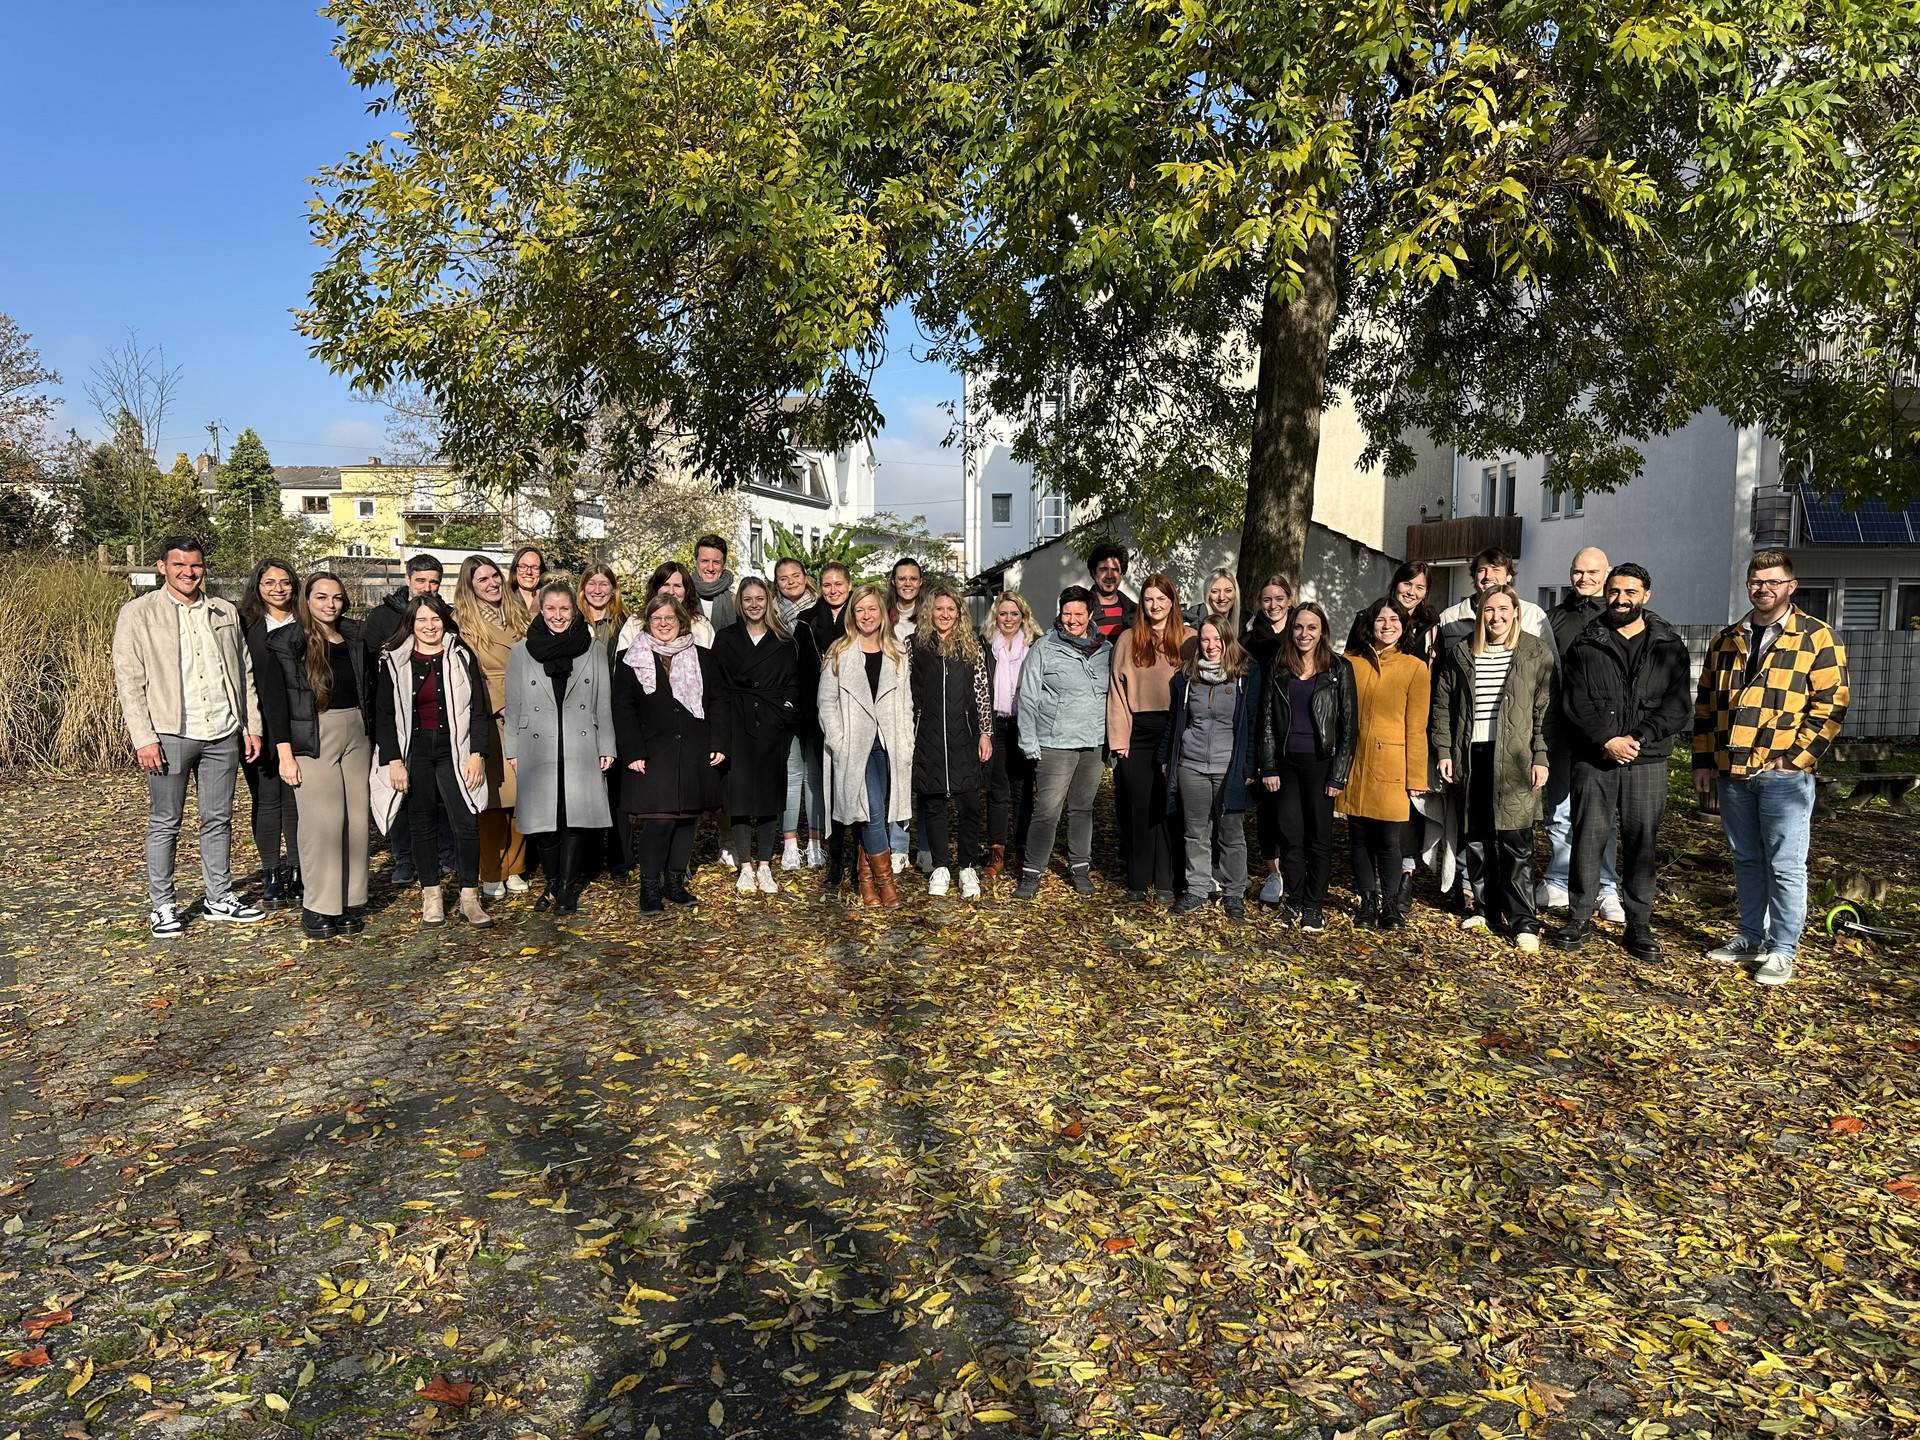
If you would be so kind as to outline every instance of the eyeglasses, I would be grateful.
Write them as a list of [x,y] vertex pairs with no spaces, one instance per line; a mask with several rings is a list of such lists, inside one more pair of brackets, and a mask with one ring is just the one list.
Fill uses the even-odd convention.
[[1753,590],[1770,590],[1783,589],[1795,583],[1793,579],[1777,580],[1764,580],[1754,579],[1748,581],[1748,589]]

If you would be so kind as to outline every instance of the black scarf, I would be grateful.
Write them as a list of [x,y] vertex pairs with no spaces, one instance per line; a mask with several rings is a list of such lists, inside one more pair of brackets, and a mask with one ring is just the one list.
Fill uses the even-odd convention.
[[577,613],[570,626],[556,635],[542,618],[537,618],[527,631],[525,640],[530,658],[541,664],[547,675],[557,682],[563,682],[571,675],[574,661],[586,652],[593,642],[592,631]]

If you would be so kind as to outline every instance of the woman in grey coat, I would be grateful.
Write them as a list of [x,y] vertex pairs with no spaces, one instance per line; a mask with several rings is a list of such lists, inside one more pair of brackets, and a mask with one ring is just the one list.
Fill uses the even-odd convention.
[[612,826],[604,775],[618,754],[611,710],[610,671],[605,647],[597,645],[566,584],[554,581],[539,590],[537,612],[526,635],[512,646],[506,668],[504,749],[516,776],[516,826],[540,848],[547,889],[534,908],[568,915],[578,911],[574,880],[582,851],[581,831]]

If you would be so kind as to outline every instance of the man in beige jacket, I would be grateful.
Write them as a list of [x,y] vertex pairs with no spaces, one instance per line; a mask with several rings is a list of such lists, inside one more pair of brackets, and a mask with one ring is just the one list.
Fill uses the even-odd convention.
[[118,699],[149,789],[150,815],[145,844],[153,935],[178,935],[186,926],[174,899],[175,859],[190,774],[197,781],[200,849],[207,919],[254,924],[266,915],[233,895],[230,873],[231,820],[236,779],[243,754],[250,761],[259,757],[263,725],[249,654],[235,607],[204,592],[205,561],[202,543],[189,537],[171,537],[160,543],[163,586],[129,601],[118,614],[112,652]]

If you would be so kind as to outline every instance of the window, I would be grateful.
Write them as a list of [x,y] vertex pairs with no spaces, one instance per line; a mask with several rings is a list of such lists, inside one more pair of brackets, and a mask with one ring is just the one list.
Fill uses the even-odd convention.
[[764,559],[763,536],[757,525],[750,533],[750,558],[753,568],[757,571],[763,567]]
[[822,533],[817,527],[810,530],[809,548],[817,549],[821,542]]
[[1011,493],[994,493],[991,497],[991,522],[995,525],[1011,525]]
[[1556,591],[1554,586],[1538,587],[1538,604],[1542,610],[1552,609],[1556,603]]
[[1896,628],[1902,630],[1920,630],[1920,583],[1903,583],[1898,588],[1897,604],[1894,619]]
[[1490,466],[1483,469],[1482,476],[1480,514],[1488,516],[1496,515],[1497,485],[1497,468]]
[[1812,617],[1829,622],[1831,613],[1831,587],[1827,583],[1813,584],[1801,583],[1797,589],[1793,603]]
[[1543,480],[1541,520],[1550,521],[1560,518],[1562,497],[1558,491],[1553,489]]
[[1582,516],[1584,512],[1584,498],[1577,493],[1568,494],[1567,501],[1566,514],[1568,518],[1577,518]]
[[1516,499],[1516,466],[1511,462],[1501,465],[1500,488],[1500,507],[1497,512],[1500,516],[1513,516],[1517,514]]
[[358,499],[355,508],[356,518],[365,521],[372,521],[375,517],[375,501],[371,499]]
[[1859,588],[1849,585],[1843,593],[1840,628],[1844,630],[1878,630],[1884,627],[1883,612],[1886,592],[1880,588]]
[[370,544],[350,542],[343,546],[343,554],[351,558],[370,558],[372,553]]
[[1055,538],[1064,534],[1067,528],[1067,509],[1065,497],[1057,492],[1043,495],[1040,501],[1040,538]]

